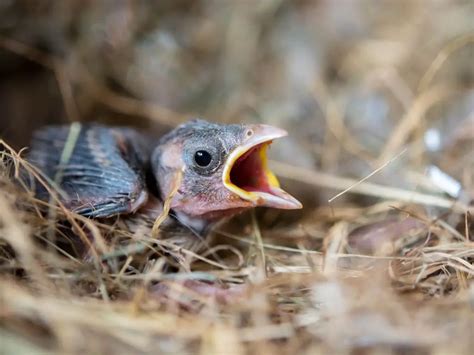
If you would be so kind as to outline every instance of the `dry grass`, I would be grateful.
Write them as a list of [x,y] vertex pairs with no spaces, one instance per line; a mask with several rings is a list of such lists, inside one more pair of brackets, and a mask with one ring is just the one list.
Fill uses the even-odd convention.
[[[243,353],[248,351],[269,353],[310,352],[344,352],[356,349],[403,352],[433,350],[452,353],[469,353],[472,345],[474,294],[474,246],[469,208],[459,203],[454,211],[430,195],[415,195],[418,203],[445,209],[435,218],[426,215],[426,209],[404,200],[390,200],[365,207],[345,206],[316,209],[298,224],[261,230],[255,217],[245,236],[216,230],[220,238],[215,246],[198,255],[191,250],[173,248],[172,241],[151,238],[151,229],[143,229],[140,235],[133,235],[117,226],[96,225],[59,207],[54,214],[43,217],[37,212],[41,207],[29,191],[14,183],[23,167],[36,174],[19,155],[9,148],[2,154],[4,162],[0,203],[1,269],[2,339],[8,352],[40,353],[54,351],[65,353],[94,352],[121,353]],[[61,249],[59,240],[70,238],[51,219],[53,215],[58,220],[67,220],[85,235],[93,235],[87,260],[69,248]],[[190,286],[194,280],[203,280],[222,287],[207,292],[206,285],[201,282],[199,294]],[[171,254],[181,266],[178,273],[163,273]]]
[[[36,64],[55,79],[65,116],[74,122],[99,118],[97,112],[121,116],[106,122],[129,122],[139,126],[173,126],[189,117],[178,112],[219,112],[220,120],[256,119],[288,128],[293,138],[284,143],[272,165],[291,193],[308,200],[303,213],[296,215],[266,211],[248,214],[214,231],[212,237],[183,246],[179,237],[160,231],[161,218],[154,226],[144,225],[132,233],[119,221],[107,224],[74,215],[53,198],[49,204],[36,200],[26,184],[28,173],[48,187],[46,179],[23,159],[24,153],[10,146],[10,140],[0,142],[0,305],[0,348],[6,353],[42,354],[47,353],[199,353],[203,354],[376,353],[470,354],[474,346],[474,160],[474,132],[472,50],[474,28],[467,28],[469,4],[387,3],[375,9],[372,18],[356,6],[369,34],[347,39],[317,14],[331,14],[332,21],[352,22],[327,2],[298,2],[294,6],[268,0],[253,17],[239,2],[227,8],[211,2],[203,9],[164,8],[162,17],[172,22],[175,11],[181,14],[182,32],[191,26],[197,61],[186,60],[188,52],[181,48],[171,62],[181,63],[174,79],[185,86],[204,62],[213,68],[212,54],[218,48],[223,57],[215,72],[196,75],[213,99],[199,101],[191,88],[183,100],[175,99],[180,91],[164,77],[170,92],[151,93],[144,73],[130,78],[129,65],[118,60],[109,68],[105,57],[101,71],[87,57],[101,58],[92,34],[79,33],[80,40],[66,49],[67,56],[15,39],[15,32],[0,35],[0,45],[4,51]],[[116,6],[125,17],[111,18],[110,27],[122,34],[114,21],[129,19],[130,43],[117,43],[112,52],[119,58],[126,58],[141,27],[134,6]],[[380,96],[388,108],[387,119],[359,120],[358,100],[366,100],[370,110],[377,110]],[[320,66],[331,74],[321,75],[305,61],[307,54],[316,63],[320,49],[328,62]],[[306,20],[317,18],[330,35],[303,27]],[[296,92],[292,77],[285,78],[282,73],[291,73],[303,82]],[[433,148],[428,141],[433,132],[443,141]],[[247,37],[264,38],[259,56],[259,43],[242,41]],[[301,76],[300,65],[312,76],[306,82]],[[392,18],[391,10],[408,20],[402,23]],[[254,81],[245,77],[246,72],[259,72]],[[65,14],[51,12],[52,23]],[[102,10],[92,6],[91,18]],[[457,24],[446,26],[448,16]],[[209,23],[200,19],[207,16],[214,20]],[[294,28],[304,32],[291,35]]]

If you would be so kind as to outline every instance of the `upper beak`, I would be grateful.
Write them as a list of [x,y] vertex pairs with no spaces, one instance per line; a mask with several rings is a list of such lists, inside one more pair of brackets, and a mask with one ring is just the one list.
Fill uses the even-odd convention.
[[298,209],[302,208],[302,204],[292,196],[281,189],[278,179],[268,167],[268,161],[266,151],[273,140],[287,135],[286,131],[282,129],[267,125],[248,125],[243,143],[233,150],[229,155],[225,163],[223,173],[223,183],[225,187],[236,194],[244,200],[251,202],[256,206],[263,206],[284,209]]

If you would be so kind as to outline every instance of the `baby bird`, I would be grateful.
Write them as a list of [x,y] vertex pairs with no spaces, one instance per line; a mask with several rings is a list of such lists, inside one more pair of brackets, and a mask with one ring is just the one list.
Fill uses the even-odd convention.
[[[285,136],[287,131],[274,127],[260,124],[218,124],[196,119],[179,126],[156,141],[130,128],[108,127],[94,124],[82,125],[73,133],[72,126],[51,126],[42,129],[34,134],[28,159],[54,184],[64,205],[74,212],[88,217],[104,219],[119,215],[146,214],[151,218],[155,218],[162,212],[162,202],[170,197],[170,218],[202,235],[206,233],[213,224],[248,209],[261,206],[283,209],[298,209],[302,207],[300,202],[280,188],[278,180],[268,168],[266,150],[273,140]],[[43,187],[37,187],[38,198],[48,200],[49,196]]]

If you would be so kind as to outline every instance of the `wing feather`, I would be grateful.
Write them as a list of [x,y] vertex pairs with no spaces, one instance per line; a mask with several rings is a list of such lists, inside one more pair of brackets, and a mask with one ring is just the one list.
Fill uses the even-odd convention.
[[[129,129],[115,129],[97,125],[82,125],[80,129],[68,160],[62,163],[61,159],[69,136],[70,126],[49,126],[35,133],[28,158],[34,164],[62,190],[65,194],[63,202],[70,209],[82,215],[97,218],[132,212],[145,203],[147,199],[146,183],[147,153],[145,149],[141,148],[133,140],[138,138],[139,134]],[[49,196],[44,187],[38,187],[36,192],[39,198],[48,200]]]

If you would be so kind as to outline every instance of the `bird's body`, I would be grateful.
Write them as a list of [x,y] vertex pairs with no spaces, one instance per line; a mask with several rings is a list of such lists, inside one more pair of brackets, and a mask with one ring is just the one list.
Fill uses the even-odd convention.
[[[107,127],[100,125],[52,126],[36,132],[31,145],[29,159],[48,179],[56,190],[65,206],[74,212],[92,218],[108,218],[119,215],[128,215],[127,221],[142,220],[151,223],[163,210],[163,201],[169,198],[172,220],[165,223],[179,223],[200,233],[205,233],[209,226],[218,221],[244,210],[258,206],[292,209],[302,207],[298,201],[279,188],[278,182],[266,165],[265,149],[273,139],[284,136],[286,132],[274,127],[262,125],[221,125],[199,120],[194,120],[180,126],[156,140],[128,128]],[[49,193],[39,184],[36,189],[39,198],[49,200]]]

